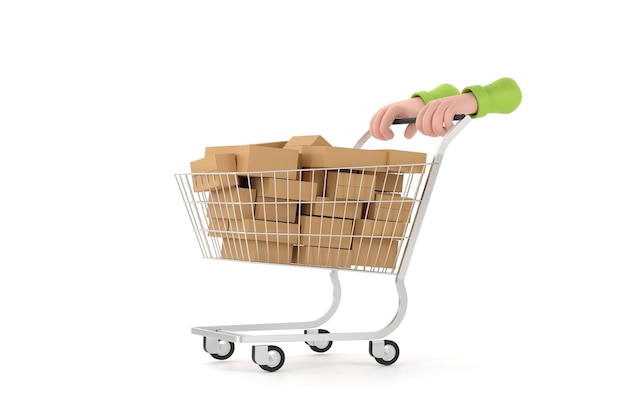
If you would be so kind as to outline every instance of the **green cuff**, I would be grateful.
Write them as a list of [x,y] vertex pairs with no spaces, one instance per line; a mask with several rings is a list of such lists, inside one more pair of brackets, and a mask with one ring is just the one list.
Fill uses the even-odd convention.
[[445,97],[457,95],[460,93],[457,88],[450,84],[442,84],[429,92],[425,91],[417,92],[411,95],[411,98],[421,97],[425,104],[433,100]]
[[471,86],[463,89],[462,93],[472,92],[476,98],[478,105],[478,109],[476,114],[470,116],[473,118],[479,118],[484,116],[489,113],[494,113],[507,114],[512,112],[519,106],[522,96],[519,87],[515,81],[510,78],[502,78],[486,86]]
[[490,103],[489,96],[485,90],[482,86],[477,85],[473,86],[467,87],[462,90],[462,95],[469,92],[473,93],[476,98],[478,104],[478,108],[475,114],[470,115],[471,118],[479,118],[484,116],[489,113]]

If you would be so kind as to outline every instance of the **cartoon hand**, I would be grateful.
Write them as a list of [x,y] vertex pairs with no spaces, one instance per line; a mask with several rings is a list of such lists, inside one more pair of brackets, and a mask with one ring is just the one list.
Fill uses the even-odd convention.
[[[421,97],[417,97],[390,104],[382,108],[375,113],[370,122],[370,132],[374,138],[385,140],[389,140],[393,138],[394,134],[390,127],[393,121],[397,118],[416,117],[424,107],[424,102]],[[407,139],[413,137],[418,130],[415,124],[409,124],[406,129],[404,134]]]
[[449,130],[453,127],[453,117],[458,114],[468,115],[475,114],[478,109],[478,105],[475,95],[471,92],[453,96],[445,97],[431,101],[420,110],[416,118],[414,126],[414,130],[418,130],[423,134],[427,136],[445,136]]

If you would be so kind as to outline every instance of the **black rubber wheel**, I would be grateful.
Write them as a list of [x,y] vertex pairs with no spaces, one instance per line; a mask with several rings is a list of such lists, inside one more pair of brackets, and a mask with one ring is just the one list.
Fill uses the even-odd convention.
[[228,352],[222,355],[221,354],[211,353],[206,350],[206,337],[204,337],[203,340],[203,349],[208,353],[214,358],[220,360],[225,360],[231,357],[234,352],[235,348],[235,346],[233,342],[225,342],[220,340],[219,342],[227,343],[229,344],[229,348]]
[[[333,343],[332,341],[328,341],[327,345],[321,348],[313,345],[309,344],[309,342],[305,342],[314,352],[321,353],[326,352],[331,348]],[[329,334],[329,331],[323,329],[319,329],[318,332],[320,333],[324,333]]]
[[394,342],[390,340],[384,340],[384,345],[390,347],[391,356],[387,359],[383,358],[377,358],[373,356],[372,352],[372,348],[373,344],[370,340],[369,347],[369,353],[379,364],[386,365],[390,365],[396,362],[399,356],[400,352],[398,345]]
[[[269,372],[273,372],[278,370],[284,365],[285,359],[285,355],[282,349],[276,346],[270,345],[268,347],[268,353],[274,352],[280,357],[279,361],[274,365],[259,365],[260,368],[264,370]],[[253,361],[254,359],[254,346],[253,348]]]

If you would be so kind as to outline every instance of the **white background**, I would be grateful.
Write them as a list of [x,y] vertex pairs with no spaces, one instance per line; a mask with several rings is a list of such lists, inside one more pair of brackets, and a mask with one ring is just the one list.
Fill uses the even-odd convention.
[[[519,2],[320,1],[313,2],[245,1],[7,1],[0,4],[0,165],[2,193],[0,287],[0,414],[8,416],[58,415],[71,416],[191,416],[251,412],[260,415],[377,414],[444,416],[475,415],[487,416],[624,415],[626,387],[624,197],[623,23],[615,2]],[[202,259],[172,174],[187,171],[189,161],[203,157],[204,146],[286,140],[295,135],[321,134],[335,146],[351,146],[367,130],[370,117],[379,107],[448,81],[458,87],[485,85],[501,77],[514,77],[523,91],[523,102],[514,113],[474,119],[448,149],[407,277],[409,306],[406,318],[390,338],[398,343],[402,353],[395,366],[381,367],[367,353],[367,342],[337,342],[327,354],[314,354],[302,343],[283,343],[287,359],[281,371],[267,374],[250,361],[250,344],[239,344],[231,360],[215,361],[201,349],[201,338],[189,332],[194,326],[309,319],[319,316],[331,302],[327,273],[304,268],[262,268]],[[384,326],[396,310],[392,280],[348,275],[344,281],[344,303],[329,330],[372,330]],[[391,145],[419,150],[419,137],[407,142],[399,131]]]

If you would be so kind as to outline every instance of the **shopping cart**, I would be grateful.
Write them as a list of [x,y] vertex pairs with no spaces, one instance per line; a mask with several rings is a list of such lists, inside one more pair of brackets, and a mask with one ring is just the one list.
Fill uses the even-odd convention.
[[[333,293],[331,306],[323,316],[314,321],[239,325],[193,327],[191,333],[203,337],[203,349],[218,361],[228,359],[234,352],[236,343],[252,343],[252,360],[263,370],[272,372],[281,368],[285,360],[284,351],[273,343],[290,342],[304,342],[315,352],[327,352],[335,341],[369,340],[369,354],[381,365],[391,365],[398,359],[400,351],[396,343],[385,338],[397,328],[405,316],[407,305],[407,294],[404,281],[425,213],[446,148],[457,134],[470,122],[471,118],[457,114],[455,125],[439,143],[430,161],[420,164],[353,166],[342,169],[307,169],[237,173],[233,172],[206,174],[175,174],[176,179],[203,256],[208,259],[226,259],[243,262],[264,263],[280,266],[316,268],[329,270]],[[394,277],[398,298],[397,313],[385,327],[375,331],[332,333],[320,327],[337,312],[341,298],[339,270],[390,275]],[[335,180],[343,174],[342,190],[357,193],[343,199],[319,198],[315,187],[304,187],[310,184],[302,179],[317,179],[317,183],[327,184],[331,178]],[[271,197],[281,183],[289,199],[257,199],[256,193]],[[212,191],[199,191],[198,184],[205,182],[222,185]],[[297,223],[272,221],[283,215],[293,218],[294,214],[302,216]],[[371,177],[379,179],[375,188],[382,189],[383,193],[367,192]],[[368,130],[353,147],[359,150],[371,137]],[[270,221],[260,222],[249,220],[253,211]],[[412,123],[416,119],[395,119],[394,124]]]

